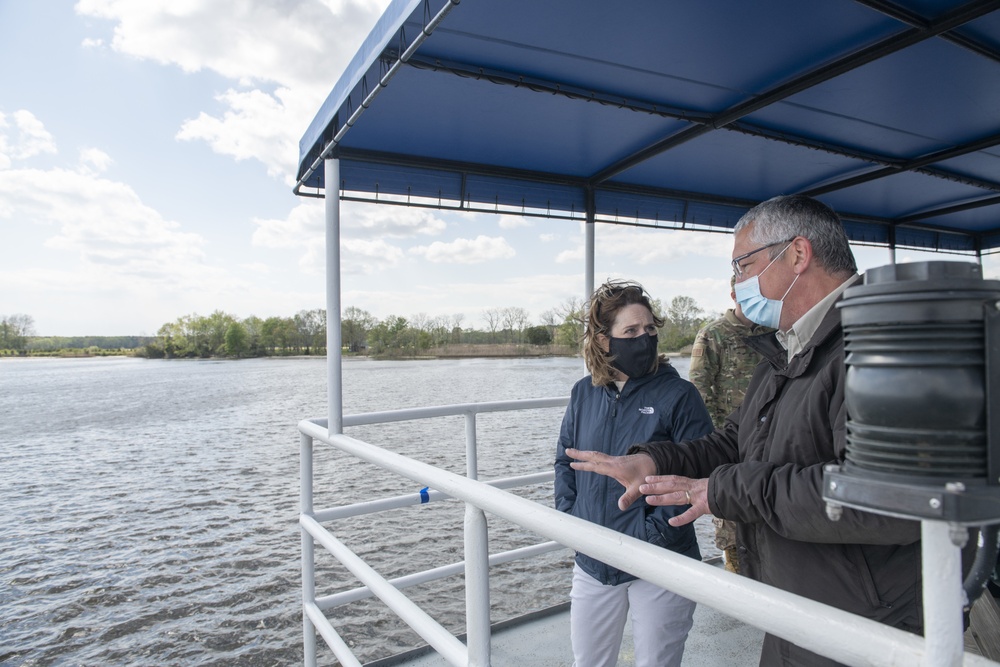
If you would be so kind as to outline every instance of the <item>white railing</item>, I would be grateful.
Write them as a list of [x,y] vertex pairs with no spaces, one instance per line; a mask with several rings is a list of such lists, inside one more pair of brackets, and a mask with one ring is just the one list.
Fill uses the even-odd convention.
[[[453,666],[489,667],[490,663],[489,565],[569,547],[794,643],[848,665],[898,667],[952,665],[975,667],[999,664],[982,657],[961,653],[961,624],[956,628],[955,592],[961,588],[960,570],[954,564],[955,547],[951,546],[946,523],[923,522],[923,564],[925,581],[941,581],[943,570],[948,572],[944,585],[925,585],[924,606],[927,613],[927,639],[815,602],[690,559],[510,493],[503,489],[552,480],[551,471],[483,483],[477,480],[476,417],[478,413],[566,406],[567,397],[443,406],[344,417],[343,426],[351,426],[459,415],[465,416],[468,469],[464,477],[343,435],[328,433],[325,420],[301,421],[301,504],[304,654],[306,666],[316,665],[316,632],[322,637],[344,667],[360,667],[360,663],[323,611],[360,598],[376,595]],[[432,489],[430,498],[455,498],[465,502],[465,561],[389,581],[380,576],[321,524],[326,521],[422,503],[420,493],[316,511],[313,506],[313,445],[316,440]],[[401,593],[401,588],[455,574],[465,569],[467,644],[463,643]],[[363,583],[365,587],[317,599],[315,591],[314,547],[318,542]],[[534,532],[552,542],[489,556],[485,511]]]

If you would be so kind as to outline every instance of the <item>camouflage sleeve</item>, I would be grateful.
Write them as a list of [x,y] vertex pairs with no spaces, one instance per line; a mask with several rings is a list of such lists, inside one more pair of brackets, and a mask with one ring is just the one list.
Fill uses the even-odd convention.
[[689,378],[700,392],[714,424],[717,428],[722,423],[727,415],[722,414],[718,383],[720,368],[720,358],[711,336],[703,329],[697,335],[692,348]]

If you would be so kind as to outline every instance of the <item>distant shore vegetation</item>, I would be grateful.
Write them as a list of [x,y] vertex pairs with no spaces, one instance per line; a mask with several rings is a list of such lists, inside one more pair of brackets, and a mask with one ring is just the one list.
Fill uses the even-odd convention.
[[[303,310],[292,316],[260,318],[253,315],[243,319],[218,310],[209,315],[187,314],[161,326],[155,336],[110,336],[42,337],[35,335],[33,317],[24,314],[0,315],[0,356],[102,356],[125,355],[159,359],[264,357],[268,356],[326,356],[327,334],[326,310]],[[386,358],[424,358],[522,356],[573,356],[579,354],[579,342],[583,329],[583,302],[571,299],[541,315],[539,322],[531,322],[527,311],[520,307],[489,308],[480,313],[485,328],[464,327],[465,314],[432,317],[422,313],[407,318],[393,315],[380,319],[355,306],[344,308],[341,320],[342,354]],[[690,346],[699,328],[708,320],[692,298],[678,295],[665,309],[656,301],[653,306],[666,322],[659,336],[660,351],[675,352]]]

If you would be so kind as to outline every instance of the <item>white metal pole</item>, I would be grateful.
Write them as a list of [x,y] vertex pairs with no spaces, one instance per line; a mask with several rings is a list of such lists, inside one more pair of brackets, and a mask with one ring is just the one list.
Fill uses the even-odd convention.
[[467,476],[469,479],[478,480],[478,449],[477,440],[476,413],[472,412],[465,415],[466,443],[467,469]]
[[590,203],[587,210],[585,228],[585,273],[584,296],[584,304],[591,296],[595,287],[595,214],[592,203]]
[[[485,513],[467,502],[465,512],[465,527],[464,536],[466,592],[466,615],[469,667],[486,667],[490,665],[491,648],[488,528]],[[472,412],[465,415],[467,468],[467,477],[478,481],[478,455],[476,413]]]
[[328,401],[328,433],[343,433],[342,366],[341,295],[340,236],[339,159],[326,159],[324,177],[326,237],[326,280]]
[[[314,539],[305,529],[300,527],[301,537],[303,620],[303,641],[304,663],[306,667],[315,667],[317,659],[317,651],[316,630],[306,611],[306,606],[315,602]],[[300,514],[311,515],[313,511],[313,439],[308,435],[300,434]]]
[[962,611],[964,594],[962,584],[961,549],[952,542],[950,525],[946,522],[925,520],[921,522],[921,538],[925,650],[921,664],[925,667],[959,667],[963,661],[964,645]]
[[469,667],[489,667],[491,656],[491,644],[488,535],[488,531],[485,513],[471,504],[467,503],[465,513],[465,563],[467,634],[469,663]]

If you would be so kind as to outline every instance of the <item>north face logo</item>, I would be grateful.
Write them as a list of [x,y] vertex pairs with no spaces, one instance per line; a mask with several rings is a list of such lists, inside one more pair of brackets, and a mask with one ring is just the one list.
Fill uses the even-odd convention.
[[655,411],[653,407],[640,407],[639,410],[640,413],[649,415],[654,414]]

